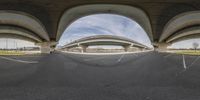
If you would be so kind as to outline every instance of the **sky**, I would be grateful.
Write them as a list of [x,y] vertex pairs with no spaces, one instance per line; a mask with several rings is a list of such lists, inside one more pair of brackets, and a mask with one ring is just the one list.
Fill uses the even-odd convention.
[[61,46],[77,39],[78,39],[89,36],[98,35],[111,35],[120,36],[134,40],[139,42],[148,46],[152,46],[151,45],[150,41],[145,31],[134,21],[133,20],[123,16],[111,14],[95,14],[97,15],[92,15],[80,18],[69,26],[65,31],[62,36],[59,42],[60,47]]

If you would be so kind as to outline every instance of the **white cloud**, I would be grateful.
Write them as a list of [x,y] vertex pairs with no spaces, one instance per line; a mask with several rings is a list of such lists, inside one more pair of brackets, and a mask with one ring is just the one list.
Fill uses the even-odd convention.
[[117,15],[107,14],[99,14],[95,15],[92,15],[81,18],[76,21],[69,26],[65,31],[59,42],[59,45],[63,45],[67,42],[69,42],[72,40],[78,39],[84,37],[94,35],[100,35],[104,34],[111,35],[115,35],[125,37],[139,42],[145,44],[149,46],[151,45],[150,41],[147,35],[143,29],[134,21],[126,17],[121,16]]

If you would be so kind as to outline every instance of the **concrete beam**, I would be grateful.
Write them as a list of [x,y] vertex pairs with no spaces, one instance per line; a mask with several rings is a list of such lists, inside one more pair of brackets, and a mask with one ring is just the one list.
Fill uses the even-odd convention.
[[192,12],[188,12],[180,14],[174,17],[166,24],[162,33],[160,37],[159,42],[163,42],[172,35],[176,32],[186,27],[188,27],[194,25],[199,25],[200,23],[200,11],[190,11]]
[[200,34],[192,34],[194,35],[183,36],[185,37],[178,38],[168,43],[172,43],[170,44],[175,43],[182,41],[194,39],[199,39],[200,38]]
[[34,40],[36,42],[42,42],[42,39],[33,33],[29,31],[22,28],[17,27],[13,26],[0,25],[0,34],[4,34],[4,37],[7,33],[8,37],[10,35],[17,35],[22,37],[23,38],[28,38]]
[[36,41],[30,38],[19,35],[13,34],[6,34],[0,33],[0,38],[5,39],[5,38],[12,39],[17,39],[31,42],[35,43],[39,41]]
[[192,39],[197,37],[198,36],[199,38],[200,34],[200,26],[194,26],[194,27],[183,29],[185,30],[180,31],[173,35],[165,41],[168,43],[170,42],[170,43],[175,41],[184,40],[185,38],[189,39],[190,37]]
[[22,27],[26,29],[31,31],[39,36],[43,39],[47,41],[51,41],[50,40],[49,36],[45,28],[41,22],[35,17],[29,14],[23,12],[17,11],[9,11],[5,10],[4,12],[4,10],[2,11],[1,9],[0,14],[0,24],[5,25],[10,25]]

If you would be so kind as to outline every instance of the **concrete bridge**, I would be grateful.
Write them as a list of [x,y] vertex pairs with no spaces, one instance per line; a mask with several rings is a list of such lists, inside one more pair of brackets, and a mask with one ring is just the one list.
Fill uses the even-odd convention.
[[171,43],[183,40],[199,37],[200,13],[200,1],[198,0],[160,0],[116,0],[80,0],[0,0],[0,37],[5,37],[18,38],[33,41],[37,44],[41,46],[41,51],[44,53],[49,53],[50,49],[55,47],[60,38],[64,31],[71,23],[80,18],[88,15],[95,14],[105,13],[122,15],[130,18],[136,21],[145,30],[151,41],[153,45],[157,48],[161,50],[165,50]]
[[91,36],[79,39],[68,44],[67,44],[61,48],[67,50],[74,47],[80,47],[82,48],[82,52],[86,52],[87,47],[91,46],[104,45],[113,45],[122,46],[124,49],[126,53],[129,49],[129,48],[134,47],[136,47],[142,49],[148,49],[150,48],[142,44],[137,42],[130,39],[125,38],[117,36],[107,35],[99,35],[95,36]]

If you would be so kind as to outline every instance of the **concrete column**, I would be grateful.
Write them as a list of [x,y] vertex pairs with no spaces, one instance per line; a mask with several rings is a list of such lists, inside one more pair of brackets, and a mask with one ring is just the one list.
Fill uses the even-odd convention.
[[69,48],[64,48],[64,51],[69,51]]
[[125,52],[128,52],[131,46],[132,45],[125,45],[127,46],[123,46]]
[[40,48],[41,53],[45,54],[49,54],[51,52],[51,48],[50,45],[41,45]]
[[54,50],[54,45],[56,45],[56,43],[54,42],[44,42],[40,43],[36,43],[36,45],[40,46],[40,49],[41,53],[45,54],[49,54],[50,52]]
[[144,48],[139,48],[139,51],[144,51]]
[[80,48],[81,46],[81,53],[87,52],[86,51],[86,50],[88,46],[84,45],[79,45]]
[[155,46],[155,50],[161,52],[166,52],[167,51],[167,47],[171,45],[170,43],[157,43]]

